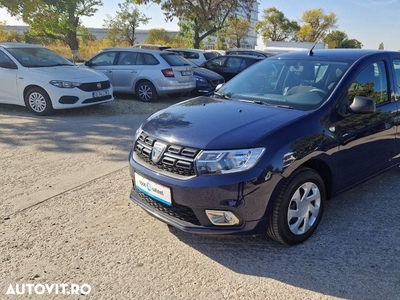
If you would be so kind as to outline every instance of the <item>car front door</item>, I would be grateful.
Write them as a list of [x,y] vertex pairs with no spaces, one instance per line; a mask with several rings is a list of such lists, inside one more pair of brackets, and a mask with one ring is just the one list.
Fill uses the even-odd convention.
[[[388,71],[384,60],[372,62],[363,68],[352,82],[348,86],[338,111],[341,116],[331,129],[336,135],[339,141],[338,174],[340,179],[337,188],[339,190],[357,183],[369,177],[378,173],[393,164],[392,160],[395,149],[395,139],[397,127],[395,120],[397,115],[397,103],[392,99],[390,91],[390,83],[387,77]],[[355,114],[341,111],[341,108],[351,104],[356,96],[368,97],[374,100],[376,107],[376,112],[367,114]]]
[[113,76],[114,64],[117,55],[117,51],[107,51],[105,52],[99,53],[98,55],[94,57],[89,61],[85,63],[85,65],[94,70],[99,71],[105,74],[109,79],[112,85],[114,86]]
[[120,51],[118,58],[113,70],[113,80],[114,90],[121,92],[132,92],[134,89],[134,83],[137,77],[145,66],[145,53],[141,53],[130,51]]
[[18,90],[17,79],[18,69],[16,65],[4,52],[0,50],[0,65],[1,63],[0,72],[0,101],[3,103],[16,104],[20,104],[24,99],[19,99],[18,94]]

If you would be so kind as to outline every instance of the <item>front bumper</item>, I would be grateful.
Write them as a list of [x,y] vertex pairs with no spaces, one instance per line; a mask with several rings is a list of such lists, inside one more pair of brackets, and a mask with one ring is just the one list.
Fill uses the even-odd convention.
[[[242,174],[221,175],[211,176],[195,177],[188,180],[180,180],[168,177],[145,168],[130,158],[130,173],[133,185],[130,195],[130,199],[154,217],[185,232],[208,234],[256,234],[266,232],[269,220],[270,204],[269,197],[273,191],[271,182],[256,183],[262,170],[254,168]],[[172,197],[172,205],[167,205],[156,200],[137,189],[134,182],[135,172],[152,181],[170,188]],[[205,210],[231,211],[240,220],[240,224],[233,226],[220,226],[212,224],[206,214]],[[238,178],[250,176],[250,179],[242,181]]]

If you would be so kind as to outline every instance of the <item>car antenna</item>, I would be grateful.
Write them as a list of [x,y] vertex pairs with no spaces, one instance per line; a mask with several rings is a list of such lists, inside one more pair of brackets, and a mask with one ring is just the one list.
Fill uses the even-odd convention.
[[316,41],[308,53],[309,56],[313,56],[314,53],[313,50],[317,43]]

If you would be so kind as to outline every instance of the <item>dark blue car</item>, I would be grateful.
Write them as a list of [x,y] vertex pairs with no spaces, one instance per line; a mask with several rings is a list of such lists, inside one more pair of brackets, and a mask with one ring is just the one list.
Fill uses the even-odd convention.
[[133,186],[130,198],[153,216],[186,232],[217,234],[253,234],[267,232],[270,237],[283,244],[297,244],[306,240],[314,233],[323,215],[325,202],[333,196],[400,163],[399,119],[400,52],[335,49],[285,53],[268,58],[250,67],[232,79],[210,97],[198,97],[179,103],[152,115],[137,130],[129,160]]

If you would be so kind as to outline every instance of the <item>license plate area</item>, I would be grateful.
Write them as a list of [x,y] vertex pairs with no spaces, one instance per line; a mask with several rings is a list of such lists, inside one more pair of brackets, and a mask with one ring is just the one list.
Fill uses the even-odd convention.
[[110,95],[109,94],[109,90],[102,90],[98,91],[92,92],[92,97],[95,98],[106,96]]
[[171,197],[171,192],[170,188],[164,186],[154,182],[142,176],[137,173],[135,173],[135,187],[142,192],[152,198],[160,202],[169,206],[173,205],[172,204]]

